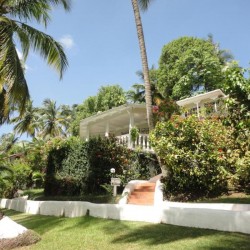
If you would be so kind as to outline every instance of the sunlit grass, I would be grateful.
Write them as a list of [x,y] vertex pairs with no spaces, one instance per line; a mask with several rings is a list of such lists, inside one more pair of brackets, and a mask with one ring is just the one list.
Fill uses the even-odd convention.
[[[227,203],[244,204],[250,204],[250,195],[248,195],[244,193],[238,193],[234,192],[227,195],[222,195],[222,196],[211,199],[204,199],[197,202],[206,203]],[[249,248],[250,250],[250,247]]]
[[201,229],[181,227],[162,224],[154,224],[101,219],[90,217],[68,218],[62,218],[38,215],[29,215],[9,210],[5,210],[5,214],[11,217],[12,219],[28,228],[37,232],[43,239],[35,245],[23,248],[21,249],[47,249],[73,250],[82,249],[114,249],[118,250],[129,249],[172,249],[176,250],[183,249],[218,249],[222,250],[239,249],[249,249],[250,236],[238,233],[232,233]]

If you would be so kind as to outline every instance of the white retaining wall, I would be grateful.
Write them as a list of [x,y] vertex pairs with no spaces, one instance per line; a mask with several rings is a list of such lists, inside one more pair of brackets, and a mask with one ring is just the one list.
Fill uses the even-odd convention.
[[143,206],[124,204],[95,204],[87,202],[69,201],[32,201],[21,198],[14,199],[0,199],[0,207],[14,210],[31,214],[38,214],[55,216],[76,217],[83,216],[87,214],[94,217],[133,221],[142,221],[154,223],[164,223],[183,226],[213,229],[224,231],[240,232],[250,234],[250,205],[230,204],[215,204],[163,202],[154,206]]

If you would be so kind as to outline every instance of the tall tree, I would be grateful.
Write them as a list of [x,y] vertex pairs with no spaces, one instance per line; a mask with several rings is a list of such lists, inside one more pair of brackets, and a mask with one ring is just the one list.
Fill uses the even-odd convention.
[[27,135],[34,137],[36,132],[38,129],[38,121],[39,117],[38,108],[33,107],[33,103],[32,101],[28,101],[26,104],[24,113],[20,114],[19,116],[12,119],[11,120],[12,123],[16,123],[14,126],[14,131],[18,134],[22,135],[23,133],[27,133]]
[[40,129],[41,127],[40,134],[44,139],[57,136],[61,136],[63,137],[67,136],[67,130],[71,121],[71,116],[68,114],[71,112],[65,110],[65,106],[61,106],[57,107],[56,102],[52,100],[48,99],[44,99],[43,106],[40,110]]
[[71,126],[71,130],[72,134],[76,136],[79,135],[79,129],[80,121],[92,115],[97,113],[99,111],[105,111],[114,107],[116,107],[122,105],[126,103],[126,97],[125,92],[120,85],[108,85],[106,86],[101,86],[96,96],[91,96],[86,99],[82,104],[77,105],[74,109],[75,113],[75,117],[70,126]]
[[39,24],[41,23],[46,27],[51,18],[50,17],[50,13],[54,6],[62,5],[66,11],[70,9],[71,0],[22,0],[18,1],[14,0],[0,0],[0,122],[2,123],[8,121],[9,115],[13,107],[17,108],[21,114],[24,111],[26,103],[29,98],[29,92],[26,80],[24,74],[24,69],[18,55],[16,48],[16,41],[20,43],[24,60],[27,58],[30,48],[39,53],[47,62],[50,65],[58,71],[61,78],[68,64],[66,56],[61,45],[50,36],[28,25],[27,22],[35,21]]
[[[145,103],[145,85],[136,83],[137,84],[132,85],[132,89],[128,91],[127,90],[126,96],[127,94],[127,99],[131,101],[133,103]],[[157,70],[152,66],[149,71],[150,81],[151,88],[152,104],[155,106],[158,100],[163,100],[163,97],[159,92],[156,86],[157,86]],[[144,75],[142,71],[137,71],[136,73],[139,77],[141,81],[144,81]]]
[[224,83],[224,76],[222,70],[225,66],[222,59],[219,55],[218,51],[215,49],[214,44],[207,40],[193,37],[182,37],[171,42],[164,46],[162,52],[159,63],[157,87],[162,94],[162,95],[173,98],[175,100],[180,100],[180,99],[192,96],[196,91],[210,91],[218,88],[222,88]]
[[147,56],[146,48],[145,43],[143,30],[139,7],[140,6],[142,10],[147,10],[149,5],[152,0],[131,0],[133,8],[138,38],[142,62],[143,73],[144,77],[145,91],[145,96],[147,113],[147,117],[149,130],[152,130],[154,126],[153,123],[152,104],[151,87],[150,83],[149,70]]

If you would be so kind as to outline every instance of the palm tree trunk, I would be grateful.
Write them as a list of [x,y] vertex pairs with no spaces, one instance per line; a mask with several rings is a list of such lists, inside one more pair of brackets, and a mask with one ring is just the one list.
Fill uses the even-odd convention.
[[139,43],[140,50],[142,62],[143,72],[144,76],[145,94],[146,105],[147,115],[147,119],[148,123],[149,131],[153,129],[154,128],[153,124],[152,107],[151,84],[150,86],[149,72],[147,56],[144,38],[143,29],[140,14],[138,2],[138,0],[131,0],[132,2],[133,9],[134,13],[136,26]]

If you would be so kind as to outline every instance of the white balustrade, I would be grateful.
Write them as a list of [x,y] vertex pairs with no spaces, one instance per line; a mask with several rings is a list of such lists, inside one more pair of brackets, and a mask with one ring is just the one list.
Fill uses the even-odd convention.
[[128,134],[123,134],[125,135],[117,136],[116,135],[117,141],[117,143],[124,146],[127,146],[128,148],[135,149],[139,148],[143,150],[144,151],[153,151],[153,150],[150,145],[149,139],[149,135],[147,134],[140,134],[137,139],[134,143],[130,143],[130,135]]

